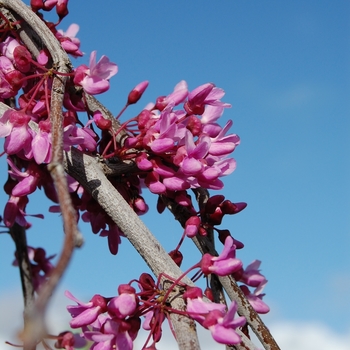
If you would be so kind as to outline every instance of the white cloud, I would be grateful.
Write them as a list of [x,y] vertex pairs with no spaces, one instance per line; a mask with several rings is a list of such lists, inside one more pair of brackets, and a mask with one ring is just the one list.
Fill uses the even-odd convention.
[[345,334],[339,334],[329,328],[326,325],[314,323],[299,323],[284,321],[271,325],[270,329],[276,340],[283,350],[330,350],[328,349],[337,350],[350,350],[350,330]]
[[[324,324],[308,322],[296,322],[280,319],[282,320],[269,322],[268,326],[282,350],[350,350],[350,330],[345,334],[341,334],[336,332]],[[12,347],[3,343],[6,341],[17,343],[16,334],[21,329],[21,325],[20,321],[22,312],[22,307],[21,296],[19,292],[9,292],[0,294],[0,350],[12,350]],[[62,292],[58,292],[52,303],[47,319],[50,320],[50,331],[57,333],[68,328],[69,316],[65,309],[65,305],[69,302],[64,297]],[[224,350],[224,346],[218,344],[213,341],[209,332],[198,326],[199,339],[203,350]],[[156,348],[160,350],[172,350],[179,349],[169,330],[165,328],[161,342]],[[148,334],[142,333],[135,343],[134,349],[141,349]]]

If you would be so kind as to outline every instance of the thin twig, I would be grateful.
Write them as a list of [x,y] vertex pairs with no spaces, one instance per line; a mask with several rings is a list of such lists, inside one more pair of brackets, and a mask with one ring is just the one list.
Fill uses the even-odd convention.
[[[48,168],[50,171],[55,185],[61,210],[64,225],[65,235],[64,245],[56,267],[53,269],[47,282],[40,291],[35,305],[32,309],[29,316],[30,320],[26,331],[24,335],[24,350],[34,348],[36,344],[46,333],[43,319],[47,304],[53,292],[67,267],[72,255],[75,246],[80,246],[82,243],[82,239],[77,227],[76,214],[72,204],[64,171],[62,164],[63,160],[63,137],[62,108],[66,77],[64,76],[55,76],[53,80],[50,111],[52,142],[52,160]],[[71,64],[67,54],[62,48],[60,44],[42,20],[37,17],[21,0],[1,0],[0,4],[14,12],[17,16],[21,17],[24,21],[37,35],[50,53],[53,60],[53,64],[57,72],[62,73],[68,73],[71,69]],[[35,45],[28,48],[36,51],[33,55],[37,54],[37,49],[34,49]],[[28,32],[28,37],[32,34]]]
[[[16,255],[18,263],[20,274],[22,289],[24,304],[24,331],[25,333],[30,322],[30,313],[35,303],[34,290],[32,276],[31,266],[28,255],[28,249],[26,237],[26,232],[24,228],[15,222],[14,224],[9,230],[16,247]],[[35,349],[35,345],[34,347],[31,349]]]

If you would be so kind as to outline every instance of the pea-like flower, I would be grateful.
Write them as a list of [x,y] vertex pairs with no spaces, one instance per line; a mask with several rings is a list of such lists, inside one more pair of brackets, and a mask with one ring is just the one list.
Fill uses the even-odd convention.
[[84,90],[89,94],[93,95],[102,93],[108,90],[110,86],[109,79],[113,76],[118,72],[118,66],[114,63],[110,62],[109,58],[106,56],[104,54],[96,64],[96,51],[93,51],[90,56],[89,67],[82,65],[77,68],[75,72],[74,83],[83,87]]
[[224,248],[221,254],[217,258],[209,254],[204,254],[201,263],[201,268],[204,274],[206,275],[214,273],[220,276],[225,276],[229,275],[238,270],[242,267],[242,262],[235,257],[236,246],[234,245],[234,241],[232,236],[226,237]]

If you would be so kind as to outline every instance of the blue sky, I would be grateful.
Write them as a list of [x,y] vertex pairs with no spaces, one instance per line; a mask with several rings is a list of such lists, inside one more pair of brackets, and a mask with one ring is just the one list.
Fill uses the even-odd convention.
[[[78,23],[81,28],[78,34],[86,57],[73,61],[74,64],[87,63],[90,52],[96,49],[98,57],[104,53],[119,66],[119,73],[111,79],[111,90],[99,98],[116,115],[123,106],[129,91],[139,82],[149,79],[150,85],[140,102],[125,114],[125,118],[135,116],[145,104],[171,92],[176,83],[184,78],[191,89],[210,81],[227,91],[224,101],[233,104],[224,114],[223,123],[229,118],[234,121],[233,131],[241,137],[241,143],[234,153],[237,163],[237,170],[225,180],[224,195],[232,201],[245,201],[249,206],[238,215],[225,219],[222,228],[229,228],[235,237],[245,243],[245,248],[237,253],[246,266],[254,259],[262,259],[262,271],[269,281],[266,290],[266,301],[271,307],[271,313],[264,318],[269,322],[285,321],[299,323],[321,324],[337,334],[349,332],[350,288],[350,219],[349,152],[350,32],[349,23],[350,3],[346,1],[227,1],[143,1],[119,2],[108,0],[97,6],[95,2],[70,2],[70,14],[59,27],[65,30],[72,23]],[[87,240],[85,246],[78,252],[61,286],[69,288],[78,298],[88,298],[95,293],[110,295],[115,293],[118,284],[127,282],[148,269],[124,239],[119,256],[110,256],[105,239],[92,235],[87,225],[80,225]],[[32,220],[34,226],[28,233],[29,243],[34,246],[41,245],[51,254],[58,252],[62,239],[59,217],[47,213],[47,205],[42,194],[35,194],[28,208],[31,213],[43,212],[49,221]],[[146,195],[151,210],[143,219],[168,250],[173,249],[181,233],[179,226],[168,214],[160,216],[155,211],[155,198]],[[5,278],[0,281],[0,287],[5,290],[19,288],[17,272],[12,266],[13,244],[4,234],[1,238],[0,253]],[[191,243],[187,241],[183,252],[188,266],[200,259]],[[2,195],[1,205],[7,201]]]

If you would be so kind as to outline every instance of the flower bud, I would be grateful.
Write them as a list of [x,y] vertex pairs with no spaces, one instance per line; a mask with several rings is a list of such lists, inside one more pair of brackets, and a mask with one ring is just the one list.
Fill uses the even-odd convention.
[[189,237],[191,238],[195,236],[197,233],[200,226],[201,221],[199,217],[197,216],[192,216],[186,221],[185,226],[185,234]]
[[208,214],[213,214],[218,206],[224,201],[225,197],[222,195],[215,195],[211,197],[210,197],[207,202],[205,206],[205,212]]
[[43,8],[43,4],[44,4],[43,0],[31,0],[30,3],[30,5],[33,11],[36,12],[39,10]]
[[60,19],[62,19],[66,16],[67,16],[69,12],[67,7],[68,3],[68,0],[58,0],[56,7],[56,12]]
[[180,267],[183,259],[183,257],[182,253],[178,250],[174,250],[170,252],[169,251],[169,255],[176,264]]
[[186,128],[191,132],[193,136],[199,136],[202,131],[202,124],[199,118],[194,115],[192,115],[188,118],[188,122]]
[[138,123],[138,128],[141,130],[145,128],[147,124],[151,117],[151,112],[148,110],[144,110],[138,115],[137,119]]
[[105,119],[100,111],[96,111],[94,114],[93,118],[96,125],[96,126],[102,130],[108,130],[111,128],[112,124],[111,120],[107,119]]
[[128,98],[127,104],[129,105],[131,104],[135,104],[141,97],[144,92],[148,86],[149,82],[148,81],[144,81],[140,83],[129,93]]
[[190,299],[201,298],[203,294],[201,288],[197,287],[187,287],[187,289],[183,295],[184,300],[185,299],[190,298]]
[[233,203],[229,200],[225,200],[220,206],[221,210],[222,210],[223,214],[227,214],[231,215],[236,214],[243,210],[247,205],[247,204],[243,202],[237,203]]
[[32,58],[30,53],[26,47],[22,45],[19,45],[14,49],[13,53],[15,65],[18,70],[24,73],[26,73],[30,70]]
[[155,284],[154,280],[150,274],[146,273],[142,273],[140,277],[139,282],[143,290],[152,290],[156,287]]
[[207,287],[204,292],[204,294],[210,301],[214,302],[214,296],[211,288]]

